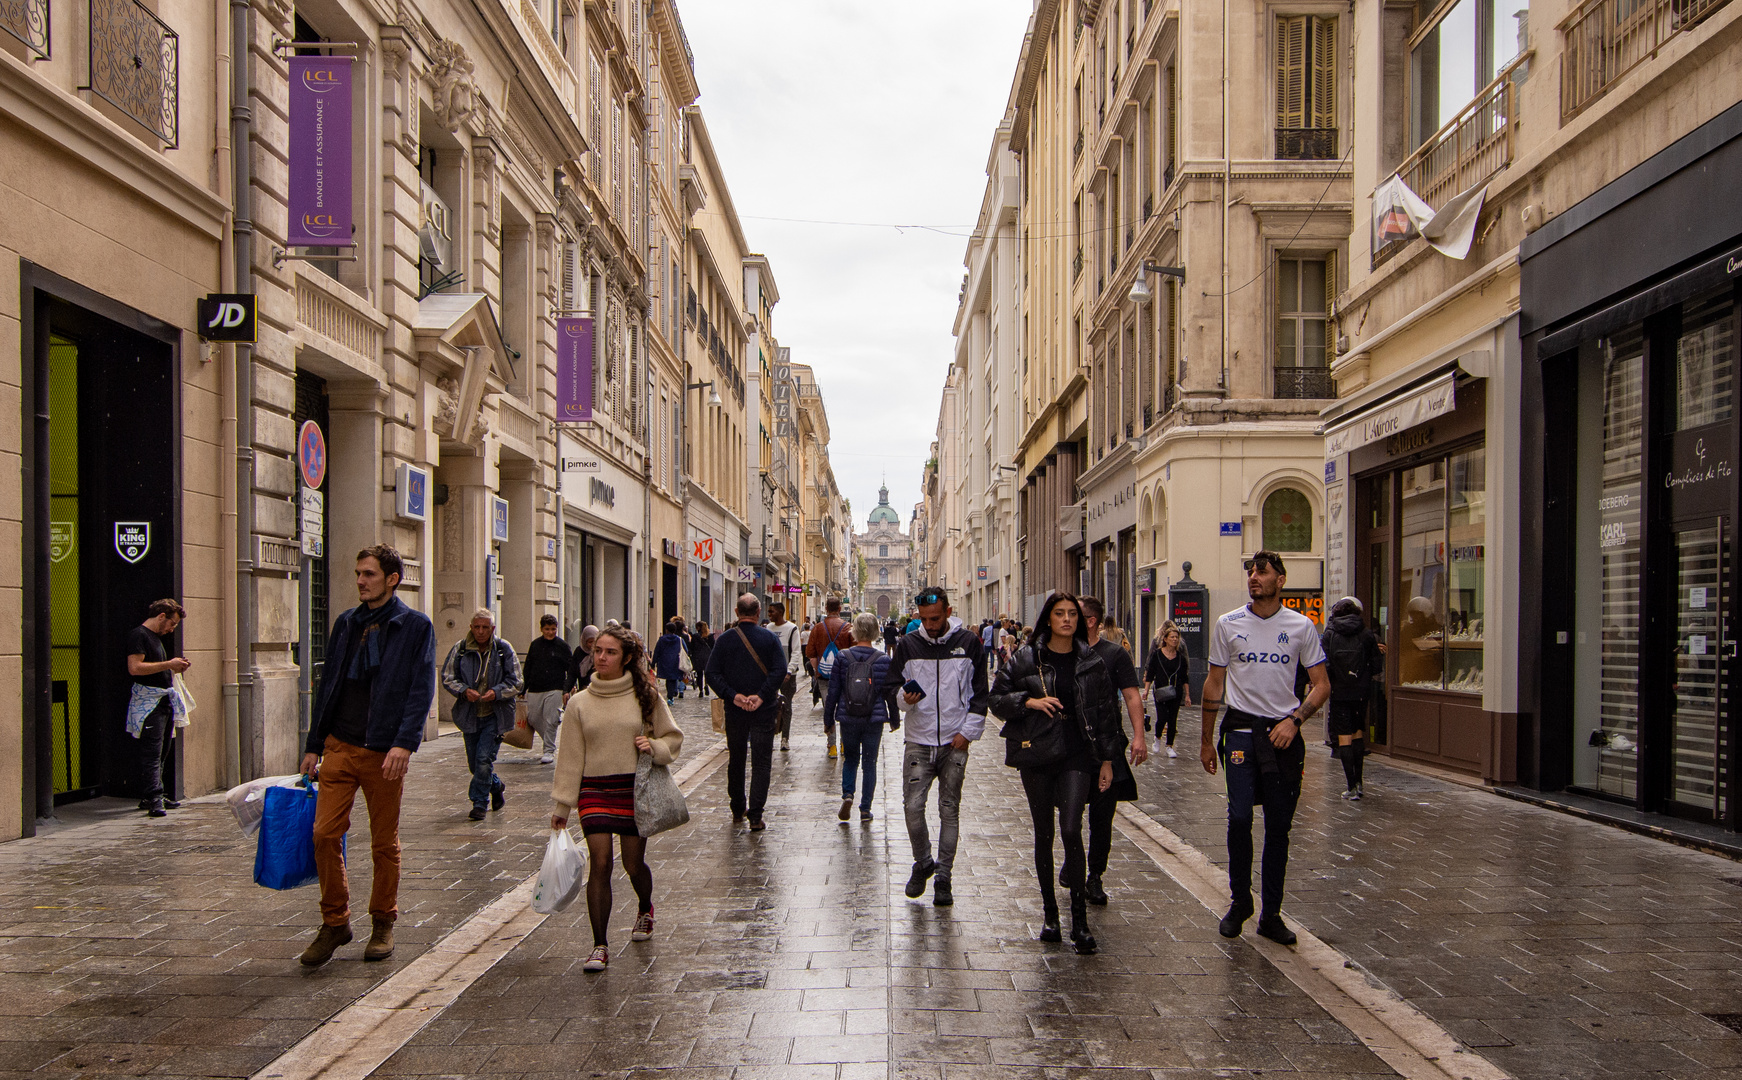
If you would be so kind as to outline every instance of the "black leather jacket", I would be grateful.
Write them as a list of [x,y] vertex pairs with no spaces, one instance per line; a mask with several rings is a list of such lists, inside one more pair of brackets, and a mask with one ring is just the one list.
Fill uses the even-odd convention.
[[[1097,761],[1113,761],[1121,758],[1125,740],[1121,718],[1122,698],[1112,685],[1110,674],[1098,654],[1080,640],[1076,645],[1075,679],[1078,714],[1076,718]],[[988,700],[989,711],[1007,721],[1019,719],[1028,711],[1025,702],[1048,696],[1039,668],[1033,645],[1023,645],[998,674]]]

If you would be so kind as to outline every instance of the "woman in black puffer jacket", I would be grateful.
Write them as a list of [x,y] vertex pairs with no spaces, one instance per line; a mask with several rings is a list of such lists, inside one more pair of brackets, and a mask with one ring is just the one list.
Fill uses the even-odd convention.
[[1035,831],[1034,859],[1043,899],[1042,941],[1060,941],[1059,911],[1053,884],[1054,813],[1066,852],[1063,879],[1071,890],[1072,940],[1078,954],[1088,955],[1098,950],[1086,919],[1086,862],[1083,838],[1083,812],[1095,787],[1104,792],[1113,783],[1113,761],[1121,746],[1120,698],[1104,664],[1089,644],[1076,596],[1055,590],[1043,604],[1030,638],[998,675],[988,702],[991,712],[1008,722],[1007,739],[1030,730],[1039,713],[1063,720],[1063,756],[1052,762],[1020,769]]

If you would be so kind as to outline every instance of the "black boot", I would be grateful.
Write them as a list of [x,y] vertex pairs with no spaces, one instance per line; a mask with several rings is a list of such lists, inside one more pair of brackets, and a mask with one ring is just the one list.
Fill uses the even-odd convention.
[[1039,937],[1039,941],[1055,943],[1063,941],[1060,925],[1060,915],[1055,895],[1049,891],[1043,894],[1043,926]]
[[1087,900],[1082,886],[1071,889],[1072,928],[1071,937],[1076,953],[1080,955],[1094,955],[1098,950],[1098,946],[1089,928],[1086,913]]

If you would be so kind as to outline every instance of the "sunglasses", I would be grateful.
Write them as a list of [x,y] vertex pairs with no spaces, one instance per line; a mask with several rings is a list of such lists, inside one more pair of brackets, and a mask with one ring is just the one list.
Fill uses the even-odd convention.
[[918,594],[915,599],[916,606],[927,606],[942,602],[943,598],[941,593],[933,590],[928,590]]

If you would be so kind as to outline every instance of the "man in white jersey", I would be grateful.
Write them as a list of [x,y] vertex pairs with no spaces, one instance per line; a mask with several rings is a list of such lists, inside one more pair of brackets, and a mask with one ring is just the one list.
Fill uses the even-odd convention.
[[[1219,761],[1226,766],[1229,823],[1227,837],[1231,907],[1218,928],[1224,938],[1238,937],[1244,923],[1254,912],[1251,893],[1253,844],[1251,831],[1255,804],[1265,808],[1265,838],[1261,867],[1259,935],[1290,946],[1297,938],[1281,919],[1290,832],[1304,773],[1305,748],[1299,729],[1329,697],[1330,687],[1317,628],[1306,616],[1281,606],[1280,595],[1286,576],[1282,560],[1275,552],[1258,551],[1246,564],[1250,603],[1218,619],[1208,648],[1209,671],[1203,687],[1201,760],[1206,771],[1215,775]],[[1294,696],[1297,668],[1306,668],[1311,686],[1304,704]],[[1211,735],[1225,699],[1227,709],[1217,737]]]

